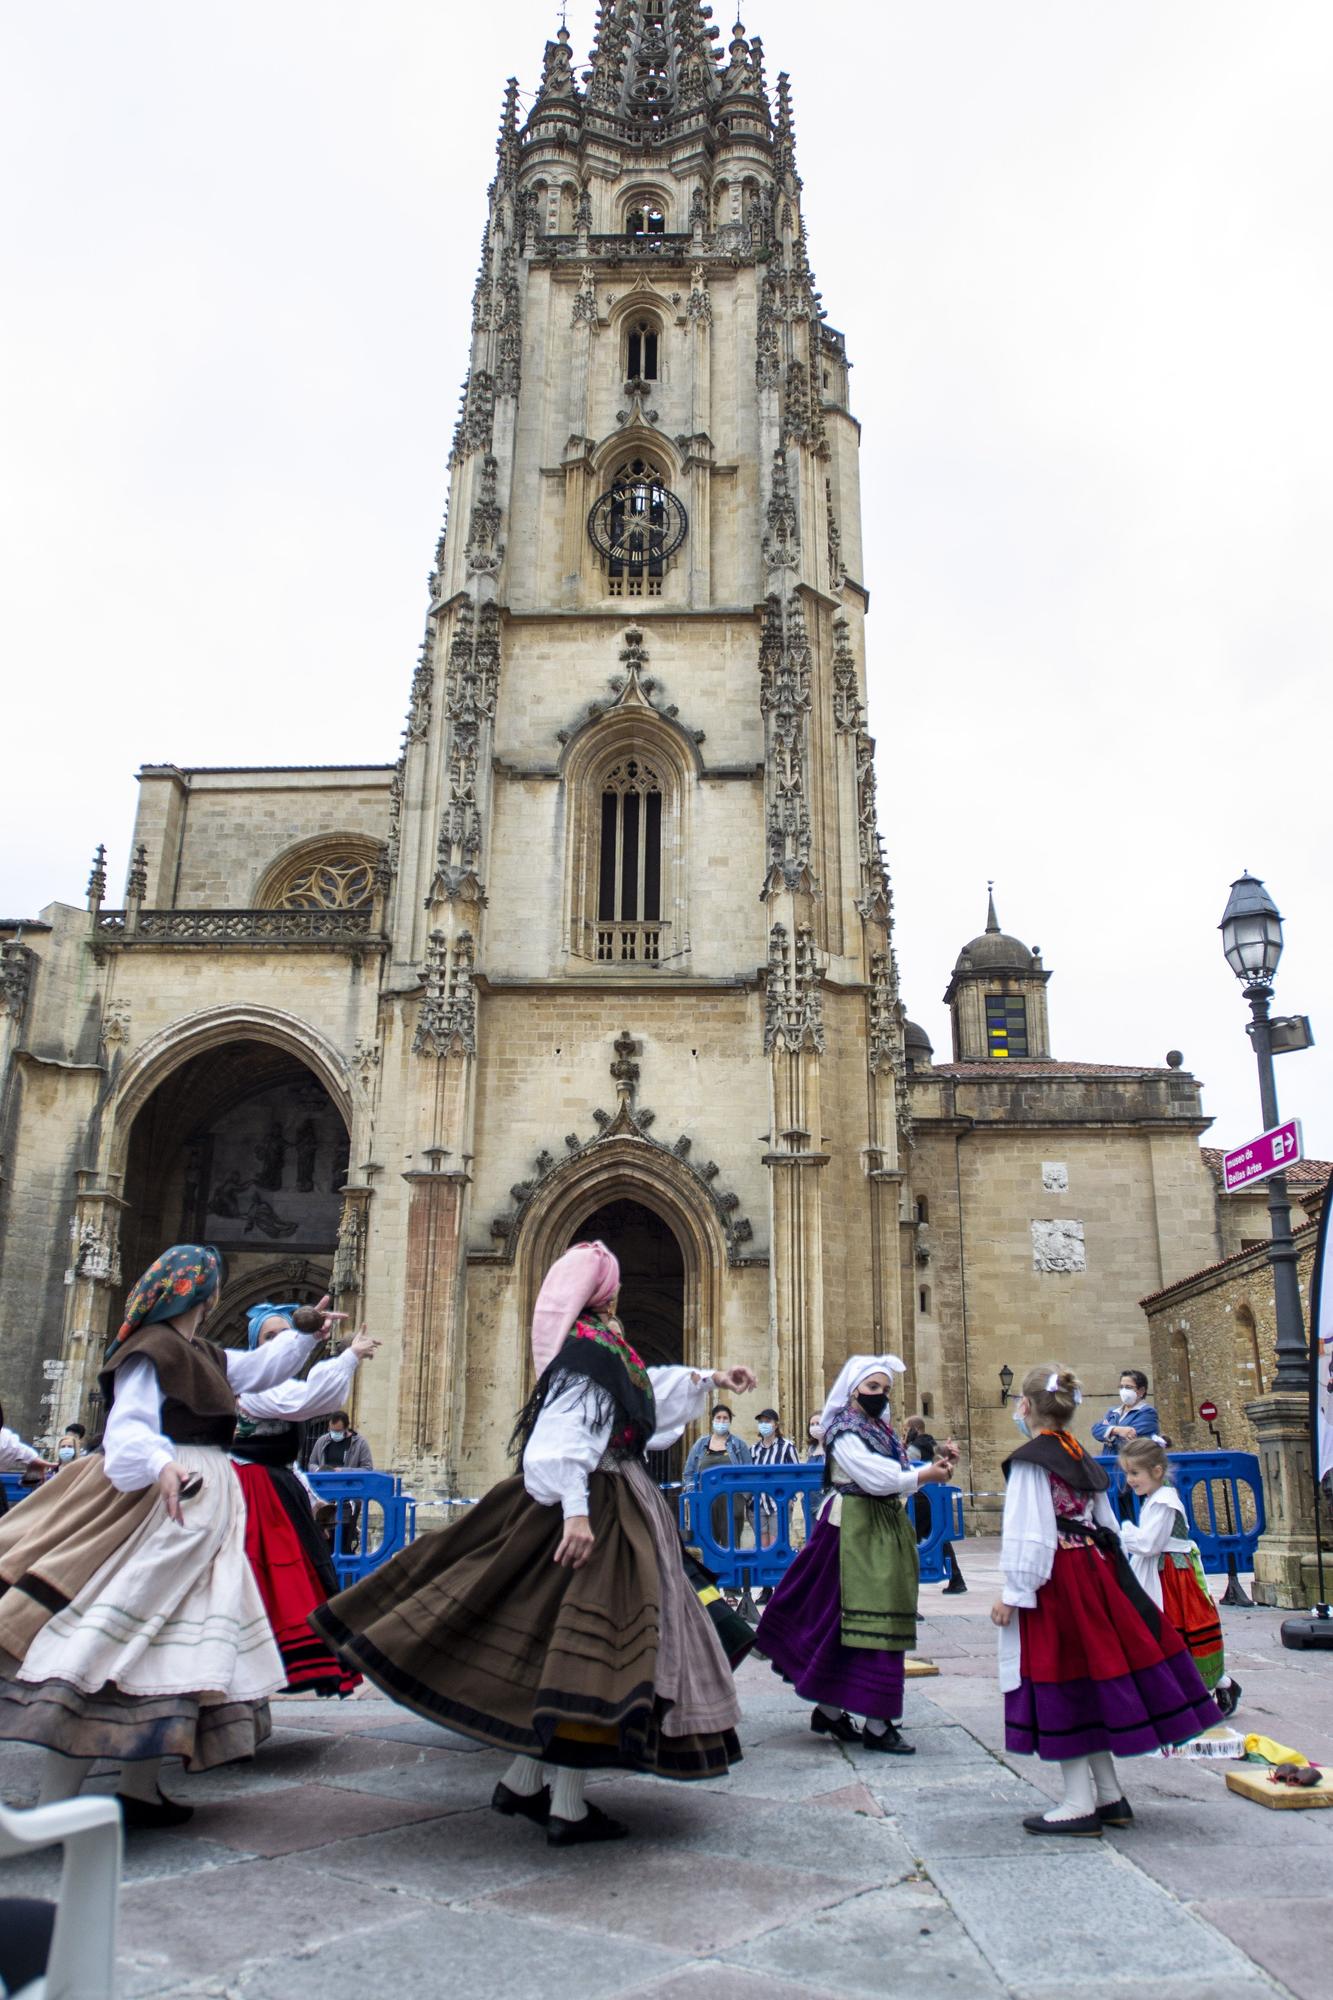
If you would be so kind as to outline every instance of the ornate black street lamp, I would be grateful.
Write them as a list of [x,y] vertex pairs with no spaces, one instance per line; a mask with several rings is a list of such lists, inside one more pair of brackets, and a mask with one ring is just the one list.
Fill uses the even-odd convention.
[[1006,1364],[999,1370],[999,1378],[1001,1389],[1001,1407],[1006,1406],[1014,1377],[1014,1371]]
[[[1292,1049],[1308,1046],[1308,1022],[1272,1020],[1270,1013],[1273,981],[1283,948],[1281,916],[1261,881],[1247,872],[1234,882],[1220,927],[1225,955],[1250,1005],[1253,1020],[1247,1030],[1257,1057],[1264,1130],[1275,1128],[1280,1121],[1273,1065],[1274,1045]],[[1276,1323],[1276,1373],[1273,1389],[1304,1393],[1308,1386],[1309,1356],[1298,1282],[1297,1253],[1292,1236],[1286,1176],[1278,1172],[1267,1179],[1270,1226],[1269,1260],[1273,1271]]]

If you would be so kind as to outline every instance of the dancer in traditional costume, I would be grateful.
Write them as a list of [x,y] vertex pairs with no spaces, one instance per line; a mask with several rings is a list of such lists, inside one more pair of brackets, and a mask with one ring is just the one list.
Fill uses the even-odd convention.
[[[290,1380],[272,1388],[241,1393],[233,1457],[246,1505],[245,1548],[287,1675],[287,1693],[349,1696],[361,1678],[344,1670],[330,1649],[310,1630],[309,1613],[337,1592],[338,1584],[327,1542],[316,1525],[309,1491],[294,1469],[301,1444],[300,1423],[333,1413],[346,1403],[360,1361],[373,1355],[380,1344],[363,1329],[339,1354],[318,1363],[304,1381]],[[341,1316],[327,1313],[327,1298],[316,1307],[260,1304],[248,1313],[248,1343],[251,1351],[293,1329],[320,1336]]]
[[0,1735],[49,1748],[39,1803],[74,1795],[94,1759],[116,1760],[127,1827],[177,1824],[191,1812],[161,1796],[160,1760],[175,1755],[197,1770],[251,1755],[269,1731],[268,1699],[285,1685],[286,1675],[244,1550],[244,1497],[228,1456],[236,1420],[236,1391],[263,1391],[294,1373],[311,1353],[313,1339],[293,1330],[250,1353],[224,1351],[199,1336],[220,1282],[221,1257],[210,1248],[185,1244],[165,1252],[128,1294],[124,1323],[100,1381],[107,1411],[103,1453],[76,1462],[0,1523]]
[[1218,1722],[1219,1715],[1180,1636],[1137,1582],[1122,1551],[1119,1525],[1108,1499],[1109,1475],[1067,1431],[1082,1394],[1071,1370],[1042,1366],[1026,1374],[1014,1414],[1028,1438],[1003,1465],[1006,1482],[1001,1555],[1004,1588],[990,1615],[999,1628],[999,1679],[1005,1700],[1006,1748],[1061,1764],[1064,1798],[1045,1813],[1024,1818],[1027,1831],[1047,1835],[1100,1836],[1104,1825],[1127,1825],[1134,1815],[1121,1789],[1112,1755],[1142,1755],[1188,1740]]
[[491,1802],[498,1812],[544,1823],[553,1846],[618,1837],[628,1829],[583,1799],[586,1771],[616,1767],[687,1780],[722,1775],[738,1757],[738,1706],[730,1669],[707,1613],[685,1577],[675,1520],[644,1465],[644,1451],[667,1449],[700,1414],[714,1385],[742,1394],[756,1386],[748,1369],[645,1368],[615,1317],[620,1267],[603,1244],[575,1244],[548,1272],[535,1307],[531,1344],[537,1384],[514,1429],[522,1471],[496,1486],[455,1525],[429,1534],[312,1615],[312,1623],[345,1661],[415,1713],[516,1754]]
[[1140,1498],[1139,1519],[1122,1521],[1121,1540],[1137,1581],[1182,1637],[1207,1688],[1225,1717],[1235,1712],[1241,1692],[1240,1684],[1226,1672],[1220,1616],[1206,1581],[1199,1550],[1188,1534],[1188,1523],[1170,1475],[1170,1463],[1165,1442],[1158,1437],[1135,1437],[1121,1446],[1118,1457],[1128,1489]]
[[[916,1748],[901,1735],[906,1655],[916,1637],[918,1587],[917,1544],[903,1501],[925,1484],[947,1482],[953,1461],[945,1450],[931,1465],[912,1466],[887,1417],[892,1376],[905,1372],[903,1363],[893,1355],[853,1355],[842,1369],[819,1419],[829,1488],[819,1506],[813,1533],[775,1590],[756,1632],[756,1648],[813,1708],[811,1730],[879,1752],[910,1756]],[[863,1730],[852,1718],[865,1717]]]
[[[33,1447],[29,1445],[14,1431],[5,1426],[3,1406],[0,1404],[0,1473],[43,1471],[54,1470],[56,1462],[46,1459]],[[7,1512],[8,1502],[4,1486],[0,1483],[0,1516]]]

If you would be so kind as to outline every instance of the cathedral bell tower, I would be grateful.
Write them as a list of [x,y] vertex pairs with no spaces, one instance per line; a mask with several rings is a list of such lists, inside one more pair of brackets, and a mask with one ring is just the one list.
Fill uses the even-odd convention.
[[625,1327],[650,1360],[748,1361],[796,1434],[849,1349],[893,1347],[912,1360],[900,1246],[906,1097],[890,891],[877,833],[873,744],[866,731],[858,428],[849,411],[846,341],[827,322],[808,256],[787,75],[769,90],[761,42],[738,24],[727,46],[694,0],[600,0],[589,66],[576,74],[566,27],[546,45],[540,88],[524,122],[515,81],[506,88],[472,310],[472,351],[452,447],[450,499],[412,691],[383,876],[394,965],[384,987],[384,1090],[402,1101],[403,1329],[395,1379],[375,1378],[399,1464],[435,1468],[470,1491],[502,1469],[504,1436],[525,1390],[528,1320],[543,1269],[571,1240],[602,1234],[623,1258]]

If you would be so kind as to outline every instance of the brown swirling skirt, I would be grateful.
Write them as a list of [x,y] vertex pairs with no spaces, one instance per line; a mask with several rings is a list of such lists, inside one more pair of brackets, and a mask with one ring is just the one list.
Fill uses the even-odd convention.
[[311,1614],[311,1624],[345,1662],[413,1712],[495,1747],[578,1768],[627,1768],[685,1780],[720,1775],[741,1755],[733,1727],[682,1734],[670,1730],[671,1704],[659,1685],[664,1595],[685,1603],[685,1616],[699,1615],[716,1650],[710,1626],[692,1591],[663,1591],[653,1531],[629,1480],[616,1471],[598,1471],[590,1482],[590,1516],[595,1538],[588,1564],[574,1571],[552,1561],[564,1527],[559,1508],[534,1504],[518,1476],[500,1483],[456,1524],[424,1536],[391,1561]]

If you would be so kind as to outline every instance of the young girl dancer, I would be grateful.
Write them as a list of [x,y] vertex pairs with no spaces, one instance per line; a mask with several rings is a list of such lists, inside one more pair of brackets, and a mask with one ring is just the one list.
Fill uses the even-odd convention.
[[[241,1393],[233,1459],[246,1504],[245,1550],[287,1672],[287,1692],[346,1697],[359,1685],[360,1676],[346,1673],[329,1648],[309,1629],[309,1614],[339,1588],[327,1544],[316,1525],[308,1490],[294,1470],[301,1440],[300,1423],[339,1410],[347,1399],[360,1361],[371,1358],[380,1344],[363,1329],[340,1353],[318,1363],[304,1381],[291,1380],[269,1389]],[[327,1313],[328,1298],[315,1307],[260,1304],[247,1314],[250,1351],[293,1329],[321,1336],[343,1315]]]
[[97,1757],[121,1762],[119,1788],[127,1827],[173,1826],[192,1812],[162,1796],[158,1781],[163,1756],[180,1756],[194,1770],[249,1756],[269,1732],[268,1699],[286,1679],[244,1551],[244,1501],[227,1455],[236,1421],[236,1390],[261,1391],[295,1372],[311,1352],[312,1338],[292,1331],[250,1354],[224,1352],[199,1336],[220,1283],[221,1259],[212,1248],[183,1244],[164,1253],[130,1291],[120,1333],[100,1380],[107,1413],[103,1454],[77,1461],[0,1523],[0,1697],[0,1737],[48,1746],[39,1804],[73,1796]]
[[1171,1478],[1167,1446],[1156,1437],[1136,1437],[1121,1446],[1118,1459],[1128,1487],[1140,1500],[1139,1520],[1122,1522],[1121,1539],[1137,1581],[1185,1641],[1204,1683],[1225,1717],[1235,1712],[1241,1687],[1225,1670],[1222,1632],[1217,1608],[1206,1584],[1199,1551],[1188,1534],[1188,1524]]
[[614,1316],[620,1280],[617,1260],[602,1243],[575,1244],[548,1272],[533,1312],[532,1353],[537,1383],[515,1426],[521,1473],[500,1483],[456,1525],[429,1534],[311,1616],[311,1622],[346,1662],[416,1713],[515,1754],[492,1799],[494,1810],[543,1823],[552,1846],[611,1839],[629,1830],[583,1798],[587,1770],[623,1767],[686,1780],[721,1775],[740,1754],[735,1732],[739,1712],[731,1673],[707,1612],[686,1579],[675,1521],[643,1462],[646,1449],[666,1449],[701,1412],[715,1384],[739,1395],[756,1386],[747,1368],[710,1374],[681,1367],[646,1368]]
[[[842,1369],[820,1419],[828,1485],[811,1538],[791,1564],[763,1614],[756,1635],[756,1648],[813,1708],[810,1728],[844,1742],[860,1740],[868,1750],[903,1755],[915,1753],[900,1731],[904,1694],[904,1656],[916,1637],[918,1574],[917,1544],[902,1501],[925,1484],[947,1482],[953,1461],[946,1450],[930,1465],[911,1466],[886,1416],[892,1375],[906,1371],[897,1356],[856,1355]],[[864,1733],[851,1720],[856,1713],[865,1717]]]
[[1005,1698],[1006,1748],[1061,1764],[1064,1798],[1045,1813],[1024,1818],[1025,1829],[1036,1834],[1100,1837],[1103,1825],[1127,1825],[1134,1817],[1116,1775],[1112,1752],[1135,1756],[1187,1740],[1216,1723],[1219,1716],[1179,1635],[1137,1584],[1121,1550],[1118,1523],[1107,1499],[1108,1475],[1067,1430],[1082,1393],[1071,1370],[1043,1365],[1026,1374],[1013,1416],[1028,1438],[1003,1465],[1006,1482],[1001,1555],[1004,1588],[991,1613],[999,1634],[999,1682]]

